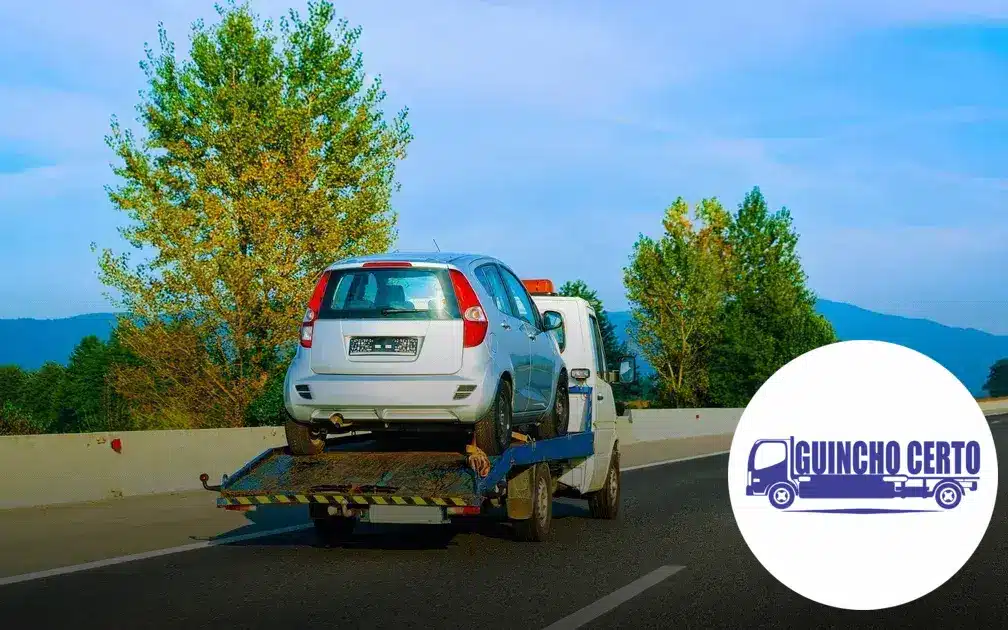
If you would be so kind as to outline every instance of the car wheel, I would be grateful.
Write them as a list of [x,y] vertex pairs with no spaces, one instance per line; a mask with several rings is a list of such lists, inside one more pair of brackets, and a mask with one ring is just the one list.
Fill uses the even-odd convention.
[[621,481],[618,451],[614,449],[603,488],[591,494],[588,499],[590,513],[593,518],[611,520],[617,518],[619,510]]
[[510,446],[512,418],[512,399],[510,383],[503,379],[499,382],[494,401],[489,410],[476,422],[475,431],[475,445],[489,455],[495,456],[503,453]]
[[288,446],[291,453],[296,456],[303,456],[320,454],[325,448],[326,442],[326,429],[319,427],[314,427],[300,423],[288,417],[285,423],[285,430]]
[[566,435],[569,422],[569,403],[568,380],[566,372],[561,372],[558,379],[552,408],[539,423],[537,432],[539,439],[548,439]]
[[548,539],[551,527],[552,511],[552,483],[548,465],[541,463],[535,465],[532,483],[532,513],[529,519],[515,520],[515,529],[518,540],[529,542],[542,542]]

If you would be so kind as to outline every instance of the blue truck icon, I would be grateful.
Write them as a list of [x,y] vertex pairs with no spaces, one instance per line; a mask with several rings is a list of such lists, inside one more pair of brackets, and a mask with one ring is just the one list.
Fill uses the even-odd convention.
[[784,510],[792,506],[796,498],[811,499],[858,499],[933,498],[942,509],[951,509],[957,507],[966,491],[976,491],[979,479],[979,446],[974,442],[911,442],[905,450],[909,474],[901,472],[900,461],[905,451],[897,442],[796,442],[793,436],[788,439],[762,439],[755,442],[748,456],[746,496],[767,496],[773,507]]

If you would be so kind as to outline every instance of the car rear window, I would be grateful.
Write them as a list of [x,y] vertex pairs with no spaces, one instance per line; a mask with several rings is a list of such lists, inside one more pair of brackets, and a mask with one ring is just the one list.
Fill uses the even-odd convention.
[[409,320],[443,320],[458,319],[460,315],[449,275],[447,270],[416,268],[357,268],[333,271],[328,282],[319,315],[319,319],[386,319]]

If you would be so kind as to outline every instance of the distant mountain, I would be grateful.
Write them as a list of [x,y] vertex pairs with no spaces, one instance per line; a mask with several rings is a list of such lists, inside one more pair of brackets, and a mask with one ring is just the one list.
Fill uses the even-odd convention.
[[[983,395],[982,388],[992,364],[999,359],[1008,357],[1008,336],[995,335],[978,330],[950,327],[926,319],[916,319],[878,313],[848,304],[820,299],[816,309],[831,322],[841,340],[877,340],[900,344],[927,355],[944,366],[965,384],[974,395]],[[627,340],[626,326],[631,322],[630,312],[621,311],[608,313],[621,339]],[[638,355],[638,368],[641,373],[651,372],[651,368]]]
[[43,320],[37,319],[0,319],[0,365],[18,365],[25,369],[35,370],[48,360],[65,364],[76,345],[86,336],[95,335],[106,341],[115,325],[116,316],[111,313],[96,313],[67,318]]
[[[819,299],[817,309],[832,322],[840,338],[844,340],[870,339],[897,343],[914,349],[933,358],[952,372],[976,395],[980,395],[990,367],[997,359],[1008,357],[1008,336],[1000,336],[973,329],[954,328],[923,319],[915,319],[872,312],[849,304]],[[46,361],[66,362],[73,349],[82,338],[92,334],[106,340],[115,323],[115,314],[98,313],[62,319],[45,320],[29,319],[0,320],[0,365],[15,364],[27,369],[37,369]],[[621,340],[628,341],[626,329],[630,321],[629,311],[615,311],[608,314]],[[652,370],[638,353],[638,370],[644,375]]]

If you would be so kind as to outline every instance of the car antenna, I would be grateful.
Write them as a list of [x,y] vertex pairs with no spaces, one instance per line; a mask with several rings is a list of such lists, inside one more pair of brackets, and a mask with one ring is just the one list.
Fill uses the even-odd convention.
[[436,249],[438,253],[440,253],[440,249],[436,241],[436,239],[432,239],[433,242]]

